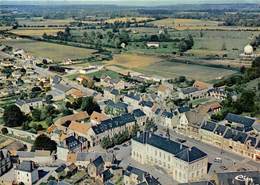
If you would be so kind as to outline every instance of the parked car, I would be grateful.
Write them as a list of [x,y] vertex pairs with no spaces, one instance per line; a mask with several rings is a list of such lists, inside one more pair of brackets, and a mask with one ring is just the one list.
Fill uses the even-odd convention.
[[222,163],[222,158],[218,157],[217,156],[214,160],[214,162],[218,163]]

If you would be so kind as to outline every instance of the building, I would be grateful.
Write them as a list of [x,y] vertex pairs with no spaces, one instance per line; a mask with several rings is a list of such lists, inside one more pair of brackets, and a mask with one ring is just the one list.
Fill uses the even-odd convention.
[[0,176],[1,176],[12,168],[12,164],[9,151],[5,149],[1,149],[0,152]]
[[90,177],[94,178],[98,178],[97,177],[102,175],[102,171],[103,172],[105,168],[104,167],[105,164],[102,157],[100,156],[98,157],[94,160],[90,162],[87,168],[88,173]]
[[34,162],[30,161],[24,161],[17,165],[16,169],[15,167],[15,172],[16,180],[19,184],[21,182],[25,184],[26,185],[31,185],[38,181],[39,179],[39,175],[38,170]]
[[123,98],[123,101],[133,106],[134,106],[138,107],[140,100],[141,102],[141,97],[140,96],[133,93],[128,93],[130,94],[126,94]]
[[92,146],[99,144],[103,138],[108,136],[112,138],[115,134],[122,132],[126,130],[131,131],[134,125],[138,123],[137,122],[133,114],[128,113],[113,118],[102,121],[100,124],[93,126],[92,127],[89,132],[90,144]]
[[159,48],[160,47],[160,43],[158,42],[147,42],[146,44],[148,48]]
[[124,185],[135,185],[139,184],[144,185],[160,185],[159,181],[153,177],[153,176],[146,172],[142,170],[131,166],[127,166],[127,167],[123,174],[123,179]]
[[34,98],[32,99],[22,100],[18,100],[17,99],[16,104],[20,109],[20,110],[26,114],[29,114],[31,112],[31,108],[38,108],[43,106],[43,100],[40,98]]
[[226,150],[248,158],[252,158],[250,159],[258,161],[260,160],[260,138],[255,136],[253,136],[245,132],[234,129],[228,126],[223,125],[223,123],[218,123],[211,121],[207,121],[202,124],[200,129],[199,130],[199,136],[201,141],[215,146],[220,148],[222,150]]
[[150,133],[144,132],[146,133],[138,133],[136,137],[132,139],[132,146],[131,157],[135,160],[140,163],[159,167],[163,169],[175,180],[179,182],[184,183],[199,180],[207,175],[208,162],[208,158],[207,154],[195,147],[190,148],[182,144],[160,136]]
[[254,124],[256,120],[253,118],[243,116],[230,113],[228,113],[225,118],[224,121],[225,124],[231,125],[231,126],[236,128],[236,129],[245,131],[246,132],[252,131],[253,129],[252,125]]

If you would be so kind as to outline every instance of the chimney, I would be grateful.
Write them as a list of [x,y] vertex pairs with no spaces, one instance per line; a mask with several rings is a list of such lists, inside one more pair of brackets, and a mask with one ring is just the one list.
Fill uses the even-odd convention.
[[152,136],[152,132],[149,132],[149,138],[153,137]]
[[180,149],[181,151],[183,147],[181,143],[180,145]]

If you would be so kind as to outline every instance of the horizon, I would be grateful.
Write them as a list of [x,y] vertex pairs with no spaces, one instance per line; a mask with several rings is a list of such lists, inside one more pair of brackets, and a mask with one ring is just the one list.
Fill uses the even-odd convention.
[[[79,4],[94,5],[109,5],[130,6],[152,6],[173,5],[184,5],[193,4],[195,5],[210,4],[260,4],[260,0],[213,0],[215,1],[209,0],[183,0],[180,4],[178,0],[130,0],[132,1],[126,0],[54,0],[56,1],[48,0],[4,0],[0,2],[3,5],[64,5],[69,4],[69,5],[73,4],[75,5]],[[149,5],[147,5],[147,2],[149,2]]]

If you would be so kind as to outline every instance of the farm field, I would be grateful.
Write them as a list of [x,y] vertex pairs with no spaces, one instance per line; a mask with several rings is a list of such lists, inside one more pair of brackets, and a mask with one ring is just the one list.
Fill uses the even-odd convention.
[[55,34],[59,31],[65,31],[62,29],[15,29],[17,30],[13,30],[9,32],[19,35],[26,36],[42,36],[45,32],[48,35],[57,35]]
[[170,33],[175,37],[182,36],[189,34],[193,35],[194,43],[193,49],[188,51],[188,53],[190,53],[200,57],[207,56],[219,55],[221,56],[226,53],[228,57],[237,58],[243,51],[244,47],[248,44],[250,40],[253,36],[258,34],[260,32],[250,31],[245,32],[235,31],[183,31],[181,32],[174,32]]
[[3,40],[1,41],[3,44],[12,46],[16,48],[20,48],[33,55],[33,56],[45,58],[49,58],[55,61],[56,62],[61,61],[68,58],[73,59],[77,59],[84,58],[91,54],[91,53],[95,52],[95,50],[82,48],[75,47],[57,44],[45,42],[37,41],[26,39],[21,39],[17,40],[14,39],[10,40]]
[[19,25],[34,26],[46,26],[44,27],[53,26],[63,26],[70,25],[68,24],[74,20],[72,19],[45,19],[41,17],[36,17],[28,19],[23,18],[19,18],[15,19],[17,20]]
[[151,23],[157,26],[162,27],[169,27],[174,28],[178,30],[195,29],[200,29],[217,28],[220,23],[221,22],[205,20],[191,19],[181,19],[167,18],[165,19],[164,19],[153,21]]
[[189,78],[205,81],[210,81],[222,78],[222,77],[230,75],[235,73],[236,71],[229,70],[220,68],[209,67],[200,65],[188,64],[183,63],[166,61],[161,58],[154,56],[150,56],[130,54],[123,54],[121,55],[116,55],[113,60],[107,63],[107,65],[113,65],[115,66],[129,69],[149,75],[153,74],[162,77],[169,78],[173,78],[184,75]]

